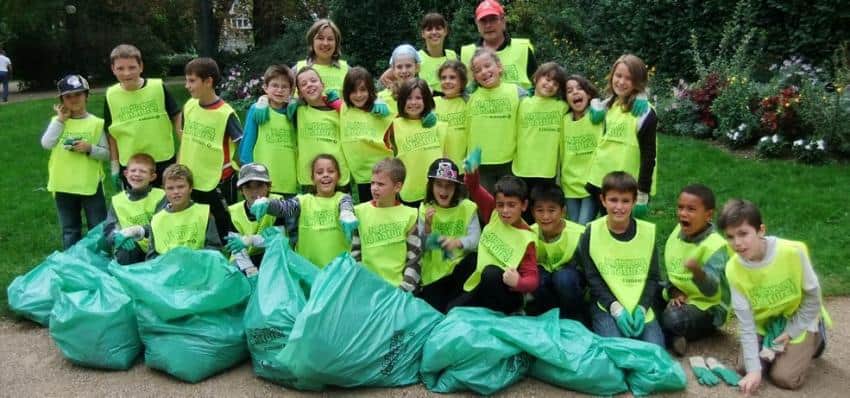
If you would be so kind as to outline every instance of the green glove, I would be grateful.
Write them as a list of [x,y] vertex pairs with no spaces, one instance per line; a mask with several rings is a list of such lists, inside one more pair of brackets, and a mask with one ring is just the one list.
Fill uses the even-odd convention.
[[618,329],[624,337],[635,337],[637,336],[634,331],[632,326],[633,322],[631,315],[617,300],[610,305],[610,314],[615,318],[617,327]]
[[117,191],[123,191],[123,182],[121,178],[120,171],[120,166],[118,161],[112,161],[110,165],[110,179],[113,186]]
[[591,99],[591,102],[589,108],[590,117],[591,123],[595,125],[599,124],[604,121],[606,114],[607,109],[604,103],[598,98]]
[[526,90],[528,98],[529,97],[533,97],[535,93],[535,87],[533,86]]
[[372,106],[371,113],[379,116],[383,118],[390,116],[390,110],[387,104],[383,100],[377,99]]
[[264,198],[259,198],[254,201],[250,208],[250,211],[258,220],[267,214],[269,205],[269,199],[262,197]]
[[114,232],[113,241],[113,246],[116,250],[119,249],[123,248],[125,241],[126,241],[131,238],[124,235],[119,231]]
[[729,386],[738,386],[739,381],[741,380],[741,376],[733,370],[726,367],[716,359],[712,357],[706,358],[706,363],[711,371],[721,379]]
[[438,119],[436,115],[433,111],[431,111],[422,118],[421,122],[422,126],[426,128],[430,128],[436,125]]
[[441,237],[437,232],[433,232],[428,235],[425,246],[426,250],[441,250],[443,259],[450,259],[454,256],[450,251],[443,248],[442,245]]
[[477,91],[478,87],[477,81],[473,80],[471,83],[470,82],[466,88],[466,91],[469,96],[470,95]]
[[334,89],[329,89],[326,94],[325,97],[326,102],[329,103],[336,101],[340,99],[339,96],[338,91]]
[[258,126],[264,125],[266,123],[270,120],[268,96],[262,95],[254,105],[252,112],[252,118],[255,124]]
[[635,206],[633,210],[633,216],[636,218],[646,218],[649,214],[649,208],[648,204],[649,200],[649,195],[644,192],[638,191],[637,199]]
[[703,357],[699,356],[689,357],[689,360],[692,371],[699,384],[710,387],[716,386],[720,381],[716,375],[709,370]]
[[477,146],[472,149],[464,160],[464,169],[465,173],[472,173],[476,171],[479,167],[481,163],[482,155],[482,149]]
[[776,353],[784,351],[785,346],[777,346],[772,342],[784,332],[786,325],[786,319],[780,315],[768,320],[766,327],[766,332],[762,341],[762,349],[759,354],[759,357],[771,363],[775,359]]
[[227,235],[226,240],[225,249],[229,252],[234,253],[239,252],[246,249],[247,247],[240,236],[236,234],[232,234],[228,236]]
[[349,242],[351,242],[353,236],[353,232],[357,229],[359,225],[359,221],[356,217],[353,212],[349,211],[342,211],[339,218],[342,229],[346,239]]
[[295,100],[293,100],[287,105],[286,112],[287,117],[290,121],[290,122],[294,124],[296,119],[297,111],[297,110],[299,106],[299,101]]
[[642,335],[645,325],[646,314],[646,310],[642,306],[638,305],[633,312],[632,317],[631,315],[632,321],[631,326],[635,337]]
[[645,93],[641,93],[636,97],[632,106],[631,112],[633,116],[639,117],[645,114],[649,109],[649,104],[647,95]]

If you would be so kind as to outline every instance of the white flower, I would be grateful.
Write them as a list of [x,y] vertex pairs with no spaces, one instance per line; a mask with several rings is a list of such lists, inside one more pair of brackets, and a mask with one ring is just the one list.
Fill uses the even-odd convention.
[[760,143],[764,142],[767,142],[769,139],[769,137],[767,136],[762,137],[759,141]]
[[796,147],[803,145],[805,141],[802,139],[798,139],[793,142],[793,146]]
[[789,66],[791,65],[791,61],[789,60],[784,60],[783,62],[783,66]]
[[812,145],[810,143],[806,145],[805,148],[806,150],[810,150],[812,149]]
[[771,139],[773,143],[778,143],[780,140],[780,136],[779,138],[778,134],[774,134],[771,138]]
[[746,129],[747,125],[742,123],[742,124],[739,125],[738,128],[739,131],[744,131]]
[[777,69],[777,64],[772,64],[769,69],[771,71],[773,71]]
[[825,143],[823,139],[821,139],[816,142],[818,150],[825,151]]

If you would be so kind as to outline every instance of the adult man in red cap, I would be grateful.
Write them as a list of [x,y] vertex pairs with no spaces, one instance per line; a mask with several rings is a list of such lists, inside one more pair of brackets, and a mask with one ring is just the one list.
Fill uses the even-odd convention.
[[534,54],[534,49],[529,39],[512,38],[506,31],[505,10],[497,0],[483,0],[478,5],[475,12],[476,26],[481,37],[477,43],[462,46],[460,58],[471,71],[471,58],[477,48],[481,46],[495,50],[500,59],[504,70],[502,81],[517,84],[527,89],[532,86],[531,77],[537,69],[537,64]]

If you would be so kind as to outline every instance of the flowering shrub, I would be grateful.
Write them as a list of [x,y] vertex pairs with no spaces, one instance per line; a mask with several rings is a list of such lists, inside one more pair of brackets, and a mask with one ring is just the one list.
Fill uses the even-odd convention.
[[717,73],[709,73],[700,86],[689,91],[688,94],[689,99],[697,105],[699,116],[699,120],[710,129],[717,128],[717,121],[711,110],[711,106],[726,84]]
[[739,149],[747,146],[752,143],[753,135],[752,136],[753,128],[746,124],[740,124],[739,126],[726,132],[723,137],[729,147],[735,149]]
[[798,106],[800,102],[799,88],[793,85],[781,89],[778,94],[763,98],[760,102],[757,112],[762,128],[766,135],[779,133],[788,138],[796,138],[802,135],[800,121],[798,114]]
[[711,111],[718,121],[718,127],[714,134],[718,137],[721,137],[729,131],[734,129],[741,125],[752,126],[758,125],[758,118],[752,113],[758,104],[758,86],[747,77],[740,78],[734,75],[729,78],[729,81],[725,88],[714,101],[711,107]]
[[227,101],[238,113],[243,113],[259,96],[263,94],[261,77],[251,75],[243,65],[237,64],[227,70],[223,77],[218,89],[221,97]]
[[788,154],[789,146],[787,142],[778,133],[770,136],[765,136],[761,138],[756,146],[756,150],[758,155],[763,158],[778,158],[786,156]]
[[792,153],[796,159],[804,163],[811,164],[816,164],[823,163],[826,159],[827,154],[825,141],[823,139],[815,140],[800,139],[793,142],[791,149]]

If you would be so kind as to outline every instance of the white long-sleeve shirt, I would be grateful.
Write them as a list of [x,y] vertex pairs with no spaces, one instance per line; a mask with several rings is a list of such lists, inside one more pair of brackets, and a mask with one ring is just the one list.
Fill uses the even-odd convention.
[[[56,146],[61,135],[64,129],[64,123],[53,118],[41,138],[41,144],[44,149],[51,150]],[[92,146],[91,150],[88,156],[94,159],[102,161],[108,161],[110,160],[108,144],[106,134],[102,134],[98,143],[90,143]],[[85,115],[79,118],[80,119],[95,117],[88,113],[87,112]]]

